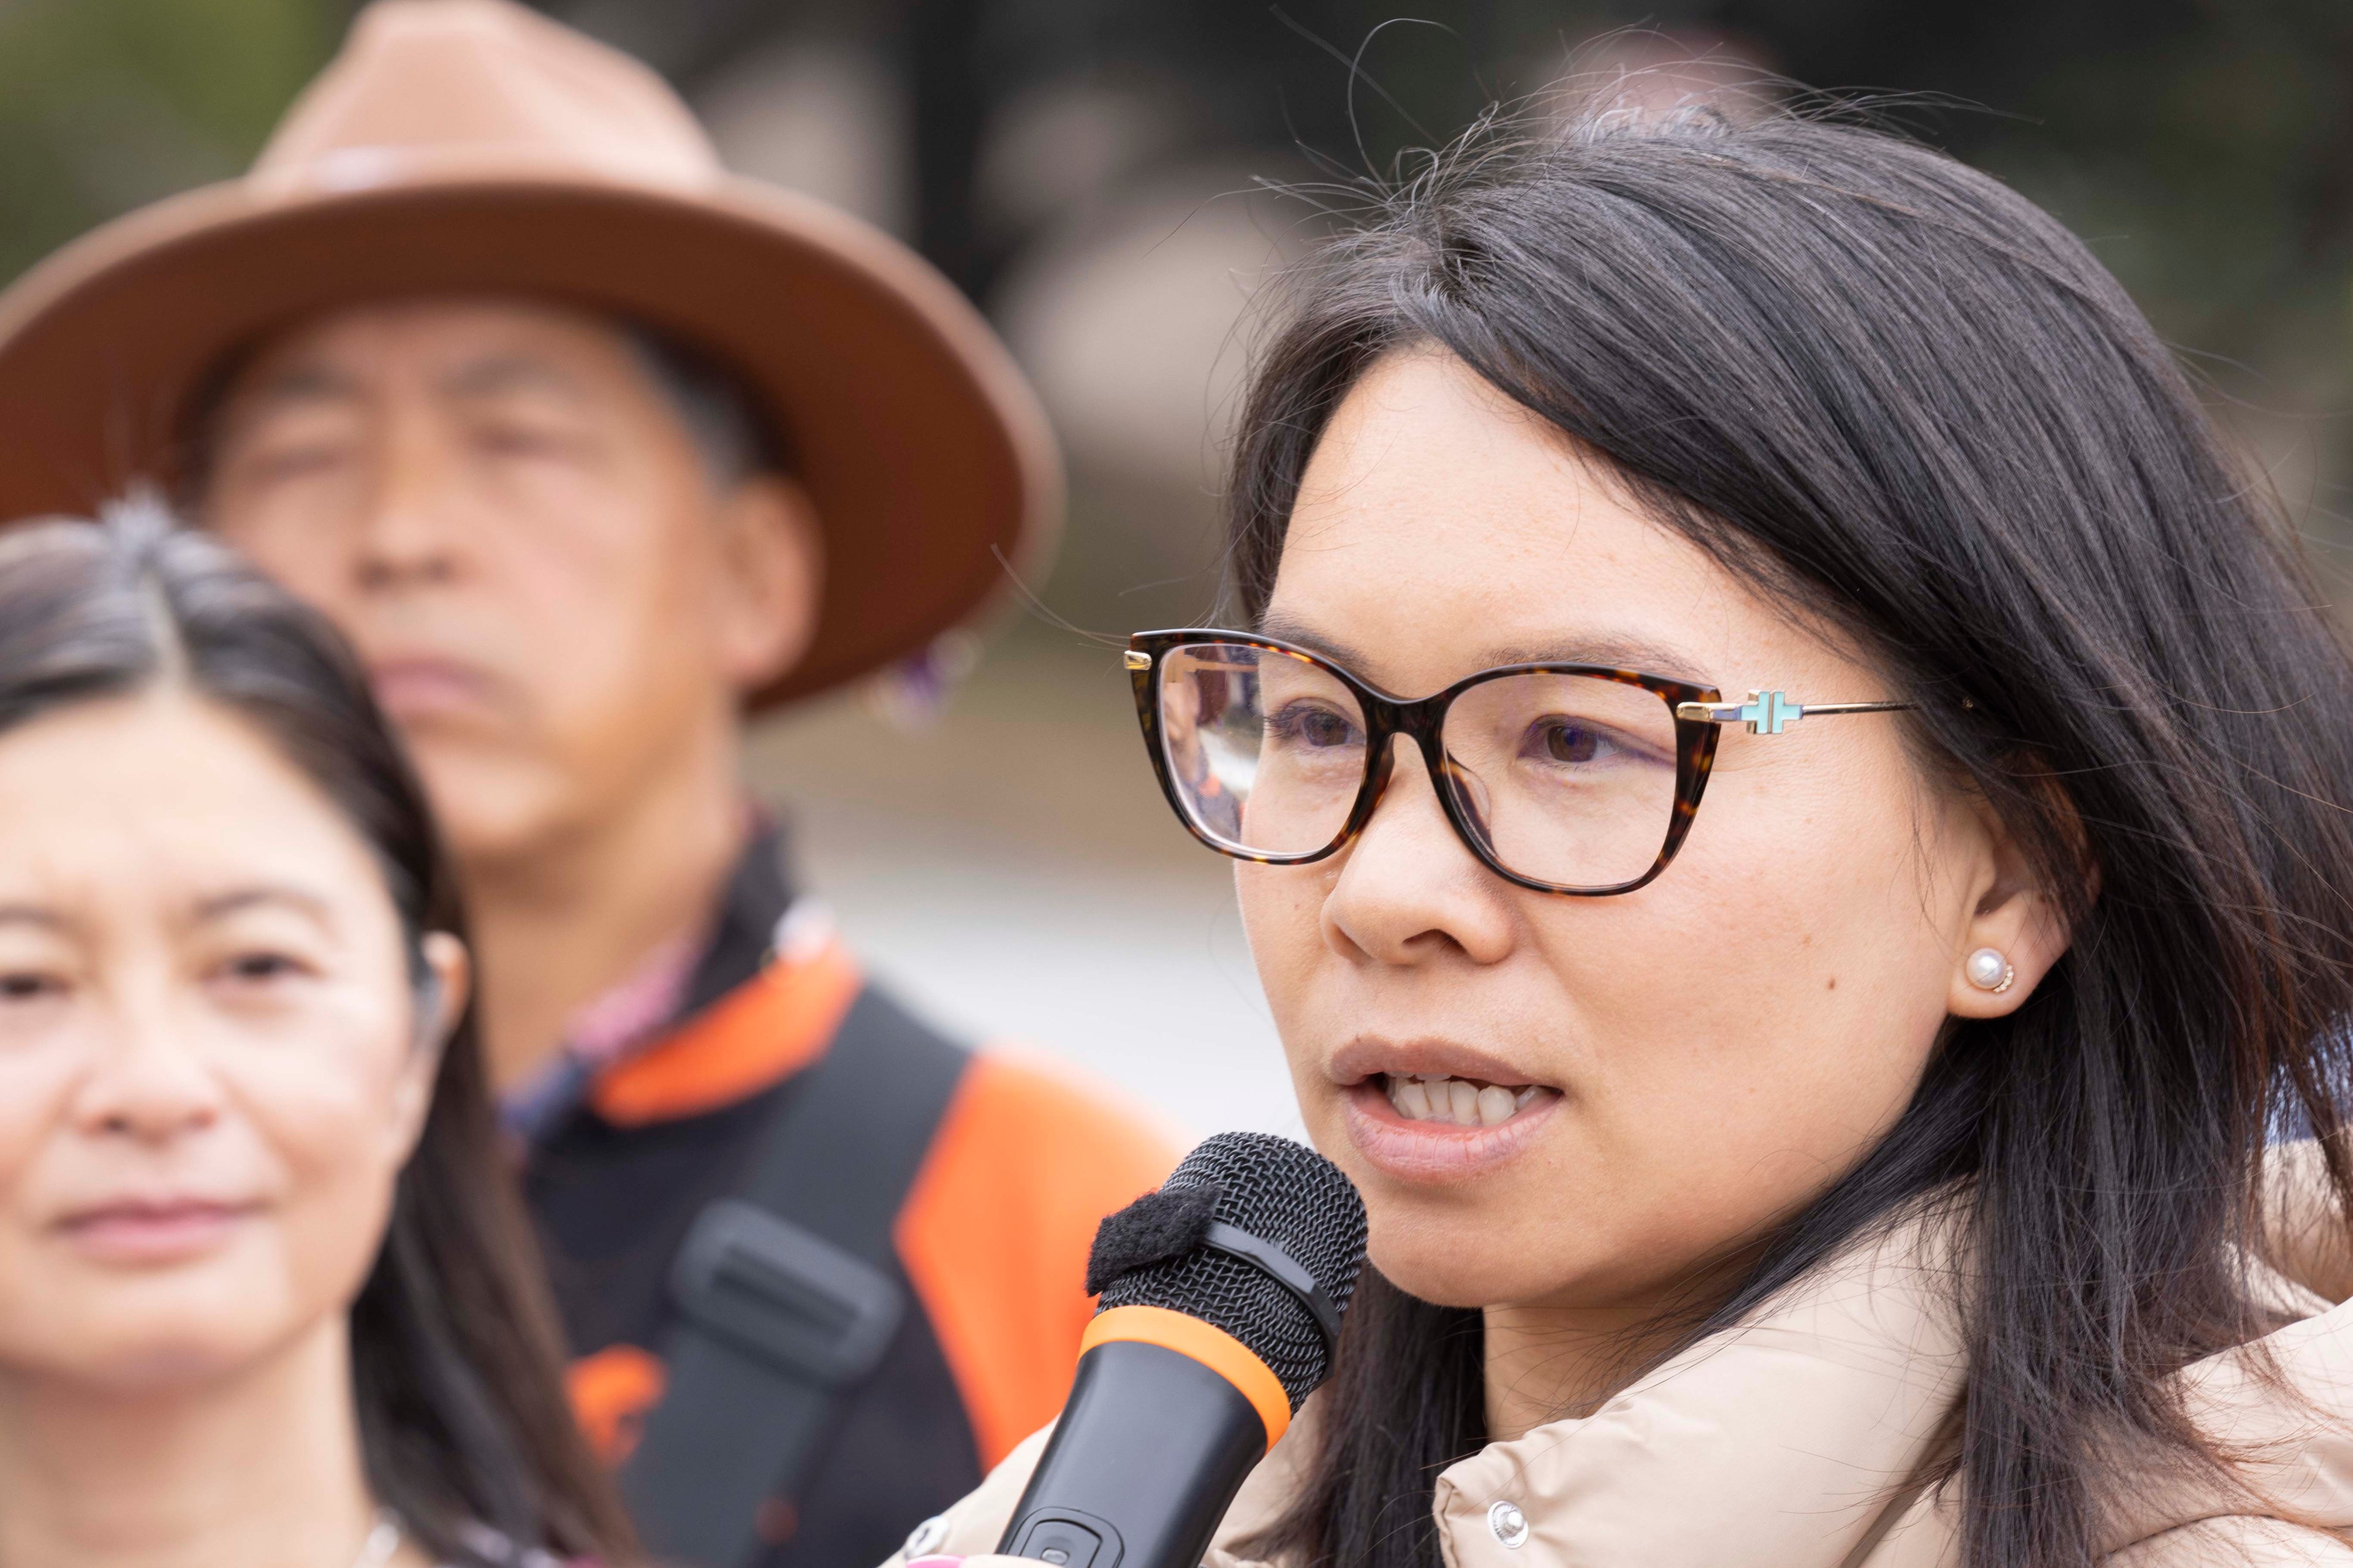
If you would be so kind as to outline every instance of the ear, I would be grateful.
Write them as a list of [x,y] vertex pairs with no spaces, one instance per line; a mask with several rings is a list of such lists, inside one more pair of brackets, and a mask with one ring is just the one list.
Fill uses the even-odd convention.
[[427,932],[420,945],[428,977],[417,990],[417,1007],[412,1022],[412,1047],[399,1070],[393,1091],[393,1128],[399,1161],[405,1162],[421,1135],[448,1038],[465,1011],[472,984],[470,956],[464,943],[449,932]]
[[[1949,1015],[1965,1019],[2006,1016],[2023,1004],[2067,949],[2072,936],[2057,904],[2013,835],[1989,803],[1978,802],[1974,810],[1988,843],[1972,915],[1963,922],[1953,958],[1947,1005]],[[2014,976],[2000,993],[1971,983],[1966,969],[1969,956],[1982,948],[2002,954]]]
[[772,473],[739,480],[718,501],[716,520],[721,547],[715,646],[723,674],[739,691],[752,691],[784,674],[800,659],[814,636],[821,603],[824,570],[823,542],[814,506],[801,485]]

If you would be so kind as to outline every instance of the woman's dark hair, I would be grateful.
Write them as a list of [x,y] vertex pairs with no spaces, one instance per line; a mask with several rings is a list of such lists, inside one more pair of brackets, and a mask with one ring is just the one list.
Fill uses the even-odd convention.
[[[485,1561],[484,1527],[519,1548],[628,1560],[634,1538],[566,1407],[554,1318],[534,1269],[535,1247],[498,1139],[471,1007],[444,1044],[428,1114],[416,1150],[399,1176],[387,1236],[350,1318],[354,1388],[364,1459],[375,1496],[438,1562]],[[417,779],[371,698],[363,672],[329,625],[204,535],[174,531],[160,510],[134,503],[101,522],[47,521],[0,533],[0,731],[63,707],[171,684],[245,718],[324,792],[373,849],[407,938],[413,978],[424,994],[423,935],[433,931],[465,936],[464,911]]]
[[[1746,1281],[1679,1342],[1736,1324],[1803,1273],[1937,1194],[1965,1192],[1962,1304],[1971,1355],[1957,1442],[1941,1479],[1959,1482],[1964,1562],[1984,1568],[2091,1563],[2110,1489],[2165,1475],[2229,1481],[2227,1465],[2189,1425],[2169,1373],[2272,1326],[2250,1297],[2270,1130],[2297,1121],[2321,1138],[2340,1210],[2348,1177],[2337,1134],[2353,978],[2353,679],[2277,508],[2225,450],[2189,382],[2116,282],[2058,222],[1995,181],[1907,141],[1852,123],[1692,110],[1652,116],[1596,114],[1542,137],[1486,129],[1397,188],[1293,279],[1246,399],[1230,489],[1230,580],[1243,616],[1264,612],[1303,469],[1333,411],[1380,355],[1409,346],[1446,352],[1598,457],[1647,511],[1740,577],[1852,637],[1918,710],[1910,733],[1932,770],[1987,799],[2031,853],[2072,928],[2069,952],[2012,1016],[1950,1025],[1907,1110],[1873,1152],[1760,1247]],[[1352,1314],[1304,1493],[1260,1546],[1337,1568],[1435,1568],[1434,1475],[1483,1442],[1480,1315],[1415,1301],[1369,1274]]]

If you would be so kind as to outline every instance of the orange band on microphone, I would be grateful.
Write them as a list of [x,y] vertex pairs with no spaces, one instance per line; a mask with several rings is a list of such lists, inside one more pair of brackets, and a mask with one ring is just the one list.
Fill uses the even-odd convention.
[[1129,1342],[1155,1344],[1193,1359],[1222,1376],[1250,1401],[1262,1420],[1270,1449],[1286,1431],[1293,1413],[1286,1390],[1264,1362],[1239,1340],[1202,1320],[1167,1309],[1145,1305],[1125,1305],[1103,1310],[1092,1320],[1082,1340],[1082,1354],[1103,1342]]

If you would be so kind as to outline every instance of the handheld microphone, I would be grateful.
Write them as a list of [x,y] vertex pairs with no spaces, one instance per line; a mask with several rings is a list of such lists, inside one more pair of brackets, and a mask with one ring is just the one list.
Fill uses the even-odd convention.
[[1161,1189],[1103,1222],[1090,1262],[1088,1289],[1101,1294],[1065,1410],[996,1550],[1062,1568],[1197,1568],[1242,1481],[1282,1434],[1300,1404],[1328,1375],[1342,1317],[1365,1257],[1366,1223],[1362,1201],[1342,1172],[1311,1149],[1280,1137],[1240,1132],[1212,1136],[1187,1156]]

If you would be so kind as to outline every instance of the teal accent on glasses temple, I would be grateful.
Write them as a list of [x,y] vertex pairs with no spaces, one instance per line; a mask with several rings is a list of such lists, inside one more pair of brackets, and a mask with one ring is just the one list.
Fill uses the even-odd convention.
[[1744,722],[1751,734],[1781,734],[1788,725],[1807,717],[1905,710],[1913,708],[1913,704],[1899,701],[1802,704],[1789,700],[1782,690],[1751,690],[1745,703],[1683,702],[1675,709],[1678,719],[1720,724]]

